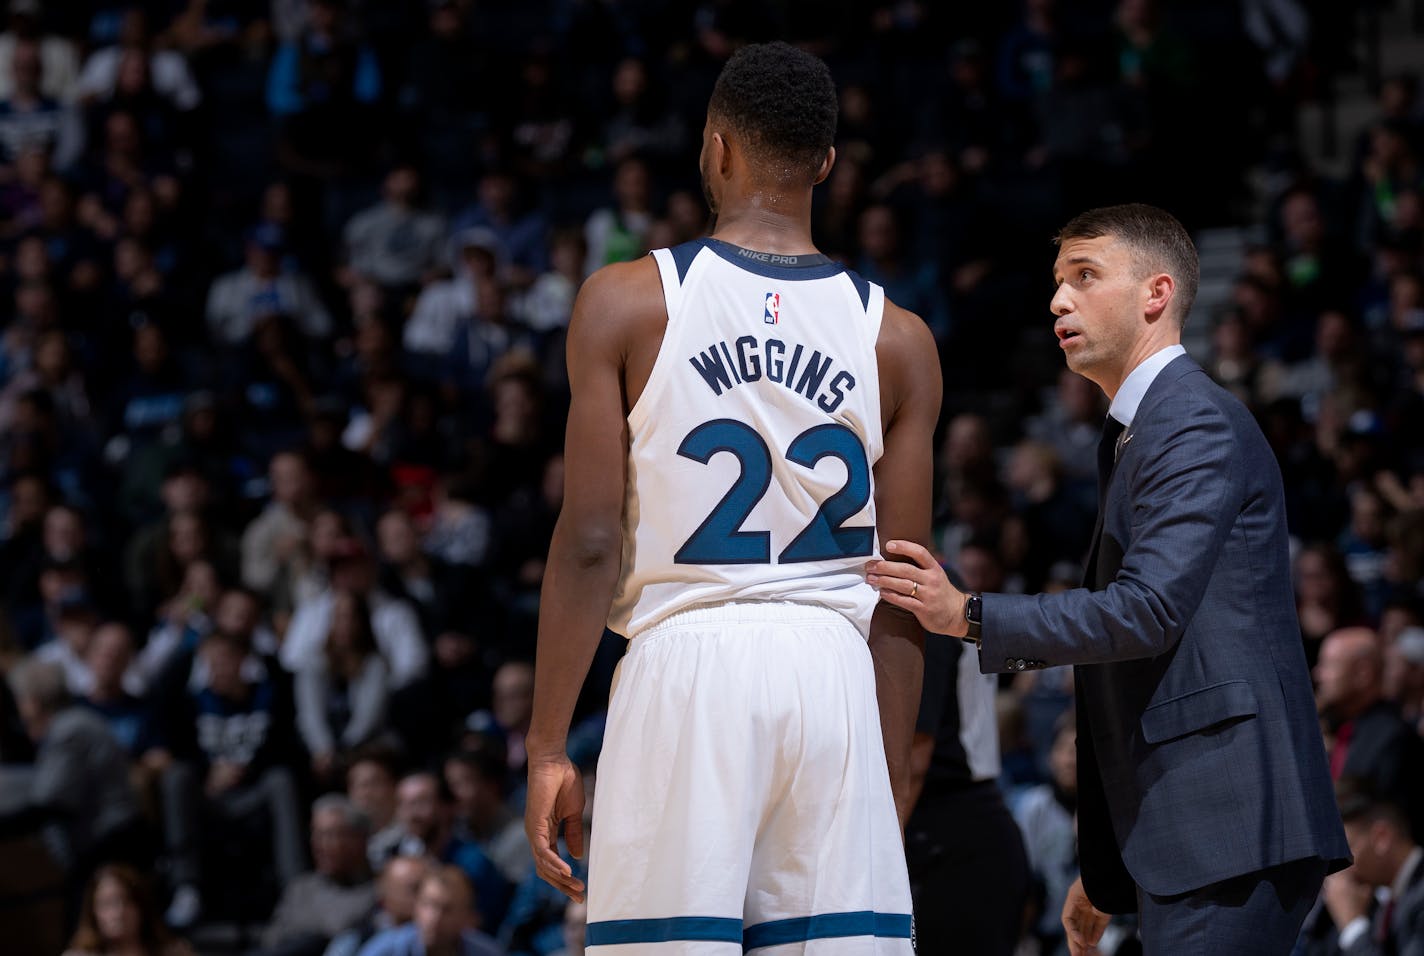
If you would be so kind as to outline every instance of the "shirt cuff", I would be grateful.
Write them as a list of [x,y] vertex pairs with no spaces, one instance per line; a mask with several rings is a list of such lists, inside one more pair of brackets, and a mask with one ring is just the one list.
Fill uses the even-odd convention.
[[1370,925],[1367,917],[1361,915],[1351,920],[1338,934],[1338,947],[1343,950],[1348,948],[1369,930]]

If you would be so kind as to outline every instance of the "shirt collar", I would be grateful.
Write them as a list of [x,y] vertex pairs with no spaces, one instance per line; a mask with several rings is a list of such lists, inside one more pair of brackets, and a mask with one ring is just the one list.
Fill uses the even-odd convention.
[[1411,852],[1398,872],[1391,888],[1394,899],[1399,900],[1408,888],[1415,872],[1424,856],[1424,848],[1416,846]]
[[1142,399],[1157,376],[1169,363],[1179,356],[1186,354],[1185,348],[1179,344],[1166,347],[1145,359],[1128,374],[1111,403],[1109,410],[1110,415],[1125,426],[1131,425]]

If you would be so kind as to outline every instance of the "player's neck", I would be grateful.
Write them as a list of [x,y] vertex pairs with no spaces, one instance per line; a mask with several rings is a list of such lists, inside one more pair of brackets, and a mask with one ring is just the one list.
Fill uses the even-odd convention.
[[809,254],[817,251],[811,237],[809,193],[804,200],[779,193],[754,193],[734,202],[725,202],[718,211],[712,235],[719,240],[759,252],[789,255]]

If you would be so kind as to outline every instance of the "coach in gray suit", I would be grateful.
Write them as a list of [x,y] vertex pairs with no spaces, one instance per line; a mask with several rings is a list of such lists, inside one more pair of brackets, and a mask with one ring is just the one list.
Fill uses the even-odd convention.
[[1289,579],[1286,521],[1279,468],[1250,412],[1184,355],[1179,336],[1199,279],[1196,253],[1182,225],[1160,209],[1133,204],[1094,210],[1073,219],[1058,236],[1054,328],[1070,369],[1096,382],[1112,400],[1099,451],[1100,508],[1083,587],[1052,596],[966,595],[954,589],[927,551],[910,543],[888,542],[888,559],[866,569],[885,600],[916,613],[927,630],[978,643],[984,671],[1018,671],[1062,664],[1076,664],[1081,879],[1071,890],[1062,915],[1073,955],[1092,951],[1111,914],[1137,910],[1146,953],[1263,956],[1288,953],[1326,873],[1344,866],[1349,856],[1329,777]]

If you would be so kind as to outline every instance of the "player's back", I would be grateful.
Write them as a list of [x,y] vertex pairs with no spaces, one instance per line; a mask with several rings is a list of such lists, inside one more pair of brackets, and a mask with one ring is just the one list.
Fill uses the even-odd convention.
[[882,450],[879,386],[875,347],[884,305],[883,291],[821,255],[775,256],[705,239],[655,252],[667,308],[667,327],[648,381],[628,417],[630,444],[622,575],[610,615],[610,628],[629,636],[691,606],[738,601],[776,601],[814,604],[841,612],[865,634],[878,596],[864,581],[863,563],[877,551],[872,469]]

